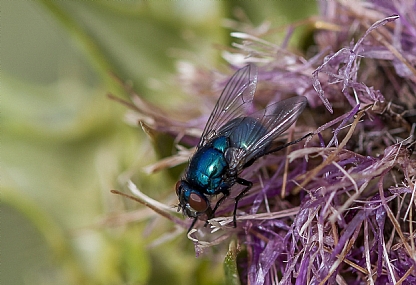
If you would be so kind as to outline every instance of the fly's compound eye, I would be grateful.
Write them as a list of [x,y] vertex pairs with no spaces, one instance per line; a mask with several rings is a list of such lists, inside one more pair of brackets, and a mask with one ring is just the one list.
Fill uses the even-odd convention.
[[191,193],[188,200],[189,206],[197,212],[204,212],[208,209],[208,205],[207,201],[204,196],[201,195],[197,193]]
[[180,195],[182,188],[181,181],[178,181],[175,186],[175,190],[178,197]]

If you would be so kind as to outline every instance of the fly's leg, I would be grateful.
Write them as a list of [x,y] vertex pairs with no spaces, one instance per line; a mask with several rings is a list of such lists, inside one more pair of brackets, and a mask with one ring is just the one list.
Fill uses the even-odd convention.
[[261,153],[257,156],[253,158],[244,164],[243,168],[246,168],[252,165],[255,161],[261,157],[281,150],[289,146],[297,143],[303,140],[308,137],[313,135],[313,133],[308,133],[308,134],[300,138],[290,142],[283,145],[270,150],[266,151],[263,153]]
[[192,223],[188,229],[187,233],[189,233],[194,226],[197,220],[198,220],[198,216],[194,218],[192,222]]
[[303,140],[308,137],[313,135],[313,133],[309,133],[300,138],[285,144],[274,149],[270,150],[263,154],[261,155],[263,156],[271,153],[276,152],[285,148],[289,146],[297,143]]
[[227,191],[223,192],[222,191],[223,195],[223,196],[218,200],[211,214],[211,217],[210,218],[214,217],[214,215],[216,211],[222,202],[229,196],[230,192],[228,189]]
[[236,221],[236,213],[238,205],[239,200],[250,190],[253,184],[251,181],[247,181],[247,180],[237,177],[236,182],[241,185],[246,186],[237,196],[236,195],[234,208],[233,215],[233,225],[235,228],[237,224]]
[[208,216],[208,220],[207,220],[204,226],[207,226],[208,222],[209,219],[213,218],[215,214],[216,211],[222,202],[229,196],[230,192],[228,187],[225,189],[223,189],[220,191],[217,192],[224,194],[223,195],[217,202],[215,206],[211,212],[210,212]]

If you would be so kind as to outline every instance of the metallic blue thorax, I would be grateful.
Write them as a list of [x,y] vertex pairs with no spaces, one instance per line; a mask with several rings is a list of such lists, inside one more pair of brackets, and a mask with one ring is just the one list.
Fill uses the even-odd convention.
[[[229,166],[231,162],[227,161],[225,154],[228,148],[242,149],[247,150],[247,146],[260,137],[266,134],[267,130],[262,126],[260,122],[253,118],[246,117],[232,120],[222,127],[219,131],[221,135],[202,147],[195,153],[190,162],[188,170],[186,174],[186,180],[195,190],[208,195],[213,195],[218,193],[219,187],[223,190],[232,186],[227,184],[223,177],[228,174]],[[255,153],[262,153],[264,149],[257,149]],[[243,161],[242,166],[248,161]],[[251,158],[250,154],[245,157]]]
[[224,154],[229,145],[229,138],[222,136],[215,139],[210,143],[201,148],[191,159],[188,170],[186,174],[186,179],[190,184],[200,189],[194,189],[209,195],[214,194],[216,189],[220,186],[222,179],[228,168],[228,164],[225,158]]

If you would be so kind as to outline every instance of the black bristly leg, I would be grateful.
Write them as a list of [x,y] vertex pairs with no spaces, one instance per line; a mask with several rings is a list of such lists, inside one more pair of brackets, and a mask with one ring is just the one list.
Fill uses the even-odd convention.
[[230,193],[229,191],[225,191],[223,194],[223,195],[217,202],[212,212],[211,217],[213,217],[215,213],[215,212],[223,201],[227,198],[225,197],[228,197]]
[[215,206],[209,215],[207,220],[204,226],[207,226],[208,222],[208,220],[214,217],[216,211],[222,202],[228,197],[230,193],[229,188],[225,188],[227,189],[223,189],[220,193],[224,194],[223,195],[217,202]]
[[246,168],[252,165],[255,161],[261,157],[281,150],[289,146],[297,143],[303,140],[309,136],[313,135],[313,133],[308,133],[308,134],[296,140],[290,142],[283,145],[267,151],[253,158],[249,161],[244,164],[243,168]]
[[187,233],[189,233],[194,226],[197,220],[198,220],[198,216],[196,217],[195,217],[191,225],[188,229]]
[[285,148],[289,146],[297,143],[303,140],[308,137],[313,135],[313,133],[309,133],[300,138],[290,142],[278,147],[268,151],[261,155],[263,156],[271,153],[276,152]]
[[[253,158],[249,161],[245,163],[246,164],[242,167],[244,168],[248,167],[254,163],[258,158],[283,149],[289,146],[297,143],[303,140],[308,137],[313,135],[313,133],[308,133],[302,137],[278,147],[265,152],[260,155]],[[237,177],[236,182],[237,183],[247,187],[243,189],[243,191],[239,193],[235,199],[235,205],[233,215],[233,224],[235,228],[236,226],[236,212],[238,205],[238,201],[249,191],[252,186],[252,182],[245,180],[241,178]]]
[[251,181],[248,181],[244,179],[237,177],[237,178],[236,182],[241,185],[246,186],[236,197],[235,200],[235,204],[233,214],[233,225],[235,228],[237,224],[236,221],[236,213],[238,205],[239,200],[250,190],[253,184]]

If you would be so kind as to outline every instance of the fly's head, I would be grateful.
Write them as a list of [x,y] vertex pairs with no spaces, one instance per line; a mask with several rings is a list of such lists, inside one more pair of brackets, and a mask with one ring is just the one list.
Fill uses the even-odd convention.
[[207,212],[210,208],[210,204],[208,200],[204,194],[196,190],[185,180],[181,180],[176,183],[175,189],[176,187],[176,193],[178,197],[179,201],[178,210],[182,210],[183,214],[189,217],[193,217],[193,218],[197,217],[202,214]]

